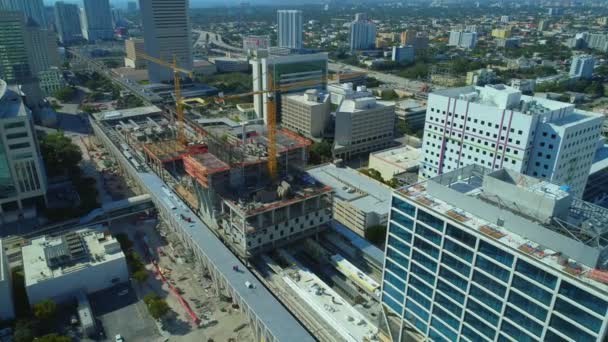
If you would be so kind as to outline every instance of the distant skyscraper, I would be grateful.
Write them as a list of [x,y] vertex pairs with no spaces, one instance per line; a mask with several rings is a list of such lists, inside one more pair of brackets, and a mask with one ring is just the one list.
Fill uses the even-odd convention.
[[60,1],[55,3],[55,23],[59,39],[62,44],[68,44],[82,39],[82,33],[80,21],[79,9],[77,5],[64,3]]
[[277,12],[278,34],[278,46],[293,49],[302,49],[302,12],[298,10],[280,10]]
[[595,62],[594,57],[587,55],[582,55],[573,57],[569,74],[572,77],[576,77],[582,79],[591,79],[593,73]]
[[[142,16],[144,35],[144,41],[146,53],[151,56],[170,62],[175,57],[179,66],[188,69],[192,69],[191,37],[190,33],[191,29],[188,13],[189,5],[189,0],[140,0],[140,9]],[[148,63],[148,69],[149,81],[154,82],[169,81],[173,79],[173,72],[167,68],[153,63]]]
[[109,0],[84,0],[84,9],[87,21],[87,25],[86,29],[88,34],[88,40],[92,41],[112,39],[113,35],[112,23],[112,19]]
[[451,31],[449,39],[448,46],[454,46],[459,47],[465,49],[471,49],[475,48],[477,41],[477,33],[475,32]]
[[59,59],[57,55],[57,46],[55,34],[52,31],[41,29],[36,25],[27,25],[25,28],[25,41],[31,73],[35,76],[40,72],[49,70],[51,66],[59,66]]
[[0,78],[5,80],[8,84],[20,83],[22,80],[30,78],[32,74],[28,62],[28,58],[25,41],[25,17],[22,12],[4,11],[0,11]]
[[11,11],[16,11],[23,12],[27,18],[36,22],[39,26],[43,28],[47,28],[47,23],[44,8],[43,0],[0,0],[0,9]]
[[363,13],[357,13],[355,19],[351,24],[350,35],[350,47],[351,51],[373,49],[375,45],[376,32],[376,28],[375,24],[371,21],[367,19],[367,16]]

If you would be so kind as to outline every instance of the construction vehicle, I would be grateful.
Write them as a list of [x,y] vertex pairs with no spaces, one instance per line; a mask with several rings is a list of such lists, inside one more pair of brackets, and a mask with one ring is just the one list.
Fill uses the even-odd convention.
[[177,65],[177,60],[174,55],[172,64],[161,59],[150,56],[144,53],[138,52],[137,55],[143,59],[173,70],[176,102],[176,114],[178,130],[177,139],[182,146],[186,146],[188,143],[185,133],[184,113],[183,100],[181,96],[181,80],[180,73],[186,74],[188,77],[193,78],[193,71],[182,68]]

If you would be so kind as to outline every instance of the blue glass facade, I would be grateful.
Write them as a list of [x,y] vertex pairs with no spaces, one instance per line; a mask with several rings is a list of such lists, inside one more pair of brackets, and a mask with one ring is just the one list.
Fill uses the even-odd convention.
[[[558,271],[549,269],[530,256],[502,245],[495,240],[464,226],[449,217],[433,213],[432,209],[393,195],[393,208],[389,222],[383,289],[383,301],[385,308],[402,317],[403,321],[434,341],[558,341],[572,339],[578,341],[602,341],[608,323],[608,299],[589,292],[583,284],[577,284]],[[393,336],[394,340],[399,341],[400,336]]]

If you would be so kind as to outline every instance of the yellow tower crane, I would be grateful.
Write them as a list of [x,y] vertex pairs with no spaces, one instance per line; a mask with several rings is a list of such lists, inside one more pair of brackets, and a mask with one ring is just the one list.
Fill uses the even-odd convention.
[[173,57],[173,62],[171,63],[155,57],[150,56],[144,53],[138,52],[136,55],[146,60],[173,70],[176,102],[176,113],[178,130],[177,139],[182,146],[186,146],[188,142],[185,134],[184,111],[184,104],[183,99],[181,96],[181,80],[180,73],[186,74],[191,78],[194,76],[192,71],[178,66],[176,56]]
[[239,98],[248,96],[261,95],[267,96],[267,117],[268,139],[268,168],[269,174],[272,180],[276,180],[277,176],[277,135],[276,108],[276,96],[281,93],[291,91],[297,89],[302,89],[309,86],[313,87],[329,80],[344,80],[353,79],[366,74],[365,72],[351,72],[327,77],[323,77],[317,80],[310,80],[297,82],[281,86],[275,88],[272,76],[269,72],[268,79],[269,89],[238,94],[214,96],[209,98],[188,98],[181,101],[182,104],[191,103],[197,103],[203,105],[207,105],[210,99],[222,100],[229,99]]

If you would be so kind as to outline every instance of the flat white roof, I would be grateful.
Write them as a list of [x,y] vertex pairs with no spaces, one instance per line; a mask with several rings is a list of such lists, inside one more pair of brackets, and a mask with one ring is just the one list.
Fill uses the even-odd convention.
[[[377,328],[362,314],[353,307],[337,293],[314,274],[307,269],[300,266],[299,270],[286,272],[290,275],[283,276],[283,280],[294,290],[301,299],[309,305],[312,309],[335,329],[344,340],[351,342],[359,342],[368,339],[373,340],[372,338],[377,332]],[[296,277],[294,273],[298,273]]]
[[[86,267],[93,266],[120,259],[125,257],[117,240],[104,231],[100,226],[82,229],[74,232],[79,238],[79,242],[84,249],[77,259],[71,249],[71,242],[65,241],[70,233],[58,237],[44,236],[33,239],[30,243],[22,248],[23,260],[26,286],[30,286],[44,281],[50,279],[57,278],[69,273],[76,272]],[[49,256],[67,259],[65,263],[54,266],[49,265]]]
[[406,170],[412,167],[419,165],[421,156],[421,149],[408,146],[403,146],[376,152],[370,154],[370,157],[373,157],[385,162],[397,168],[401,169]]
[[128,109],[115,110],[103,111],[99,113],[95,113],[94,116],[98,121],[112,120],[133,117],[137,116],[148,115],[156,113],[160,113],[163,111],[156,106],[143,106],[145,107],[140,107]]
[[354,169],[337,167],[333,164],[328,164],[310,169],[307,172],[318,181],[333,188],[335,197],[348,202],[360,210],[367,212],[375,212],[380,215],[387,214],[390,209],[390,204],[392,189],[385,185],[360,173]]

